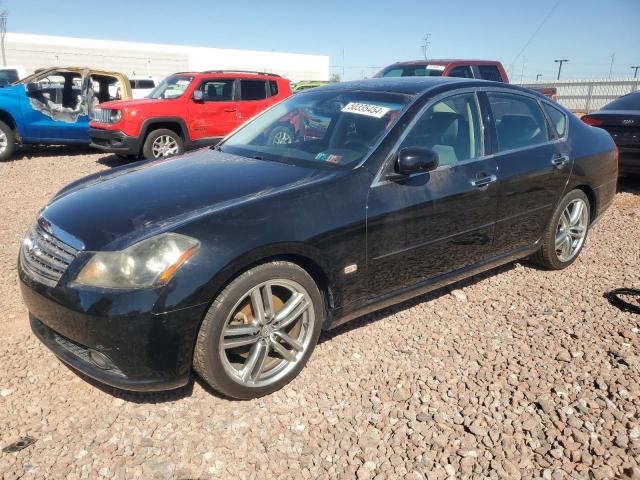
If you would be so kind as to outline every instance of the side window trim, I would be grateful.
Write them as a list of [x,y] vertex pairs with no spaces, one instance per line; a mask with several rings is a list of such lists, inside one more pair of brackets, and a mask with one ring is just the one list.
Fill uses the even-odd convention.
[[489,102],[487,102],[491,113],[492,123],[495,134],[494,138],[496,139],[494,155],[500,155],[508,153],[517,152],[522,150],[534,148],[553,143],[558,141],[557,137],[553,139],[549,138],[549,127],[547,123],[547,116],[539,101],[540,99],[532,95],[529,95],[524,92],[496,89],[488,89],[483,91],[486,94],[497,94],[508,95],[527,98],[535,101],[542,112],[543,117],[545,120],[545,125],[547,136],[547,140],[545,141],[530,145],[501,151],[497,139],[497,130],[494,115]]
[[[553,105],[550,101],[546,100],[540,99],[541,106],[544,114],[556,135],[555,141],[566,140],[568,136],[568,132],[570,123],[568,115],[561,109]],[[547,111],[546,105],[547,107],[557,109],[565,118],[565,130],[563,135],[559,135],[555,127],[555,125]]]

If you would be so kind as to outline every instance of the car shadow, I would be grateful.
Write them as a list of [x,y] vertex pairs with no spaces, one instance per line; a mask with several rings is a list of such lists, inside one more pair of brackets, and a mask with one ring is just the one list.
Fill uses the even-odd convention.
[[36,158],[60,157],[64,156],[85,155],[96,153],[96,151],[85,145],[50,146],[24,145],[17,148],[12,158],[9,162],[21,161]]

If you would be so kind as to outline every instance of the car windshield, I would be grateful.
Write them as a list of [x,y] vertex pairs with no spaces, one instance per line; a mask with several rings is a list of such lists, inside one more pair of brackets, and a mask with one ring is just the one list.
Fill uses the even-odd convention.
[[230,137],[218,148],[222,151],[243,156],[268,160],[309,162],[334,166],[351,166],[363,159],[394,122],[411,98],[393,93],[334,90],[324,91],[311,90],[292,97],[278,104],[247,124]]
[[640,93],[634,93],[620,97],[603,107],[602,110],[640,110]]
[[165,79],[152,90],[148,96],[148,98],[161,99],[172,99],[179,98],[193,81],[194,76],[174,75]]
[[404,66],[391,66],[382,70],[376,77],[403,77],[426,76],[441,76],[444,70],[444,66],[436,65],[408,65]]

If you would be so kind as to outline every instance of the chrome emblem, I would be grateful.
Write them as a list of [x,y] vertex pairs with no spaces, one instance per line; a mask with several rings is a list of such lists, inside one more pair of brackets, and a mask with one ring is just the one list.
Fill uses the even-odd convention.
[[624,119],[623,121],[622,119],[622,124],[625,125],[631,125],[635,123],[636,122],[632,119]]
[[37,221],[40,227],[46,232],[50,234],[54,234],[52,232],[52,228],[50,222],[43,217],[39,217]]

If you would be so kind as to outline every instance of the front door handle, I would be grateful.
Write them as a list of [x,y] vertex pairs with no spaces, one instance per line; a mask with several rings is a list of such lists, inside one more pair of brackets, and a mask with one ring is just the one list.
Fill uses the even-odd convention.
[[234,108],[224,108],[224,112],[228,112],[229,113],[234,112],[237,110]]
[[496,181],[497,179],[496,175],[490,175],[483,177],[477,178],[471,181],[471,184],[475,187],[480,188],[485,187],[492,183]]
[[568,162],[569,164],[569,158],[567,155],[563,155],[559,154],[554,156],[551,161],[552,164],[559,169],[562,169]]

